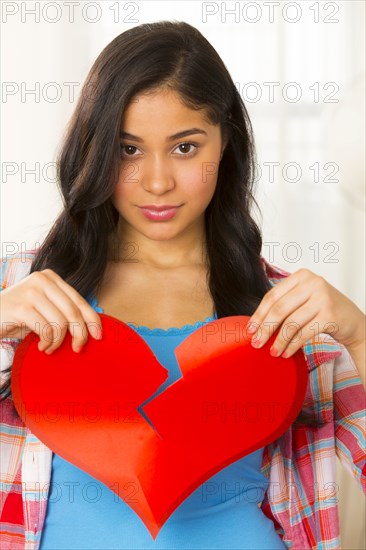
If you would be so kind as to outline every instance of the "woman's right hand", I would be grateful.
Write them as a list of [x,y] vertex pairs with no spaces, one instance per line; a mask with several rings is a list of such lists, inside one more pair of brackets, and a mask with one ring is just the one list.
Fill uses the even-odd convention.
[[102,338],[102,323],[99,315],[78,292],[51,269],[40,271],[34,272],[0,293],[1,313],[1,325],[0,338],[23,338],[31,332],[37,333],[41,339],[38,345],[39,350],[51,353],[61,345],[68,330],[70,331],[72,338],[72,345],[74,352],[88,341],[88,330],[92,336],[97,339]]

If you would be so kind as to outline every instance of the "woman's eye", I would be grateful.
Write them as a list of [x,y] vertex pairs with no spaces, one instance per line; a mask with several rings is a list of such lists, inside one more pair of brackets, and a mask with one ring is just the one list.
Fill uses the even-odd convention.
[[[121,153],[124,151],[122,150],[126,150],[125,154],[124,152],[123,155],[124,156],[134,156],[133,154],[137,149],[138,148],[132,145],[121,145],[120,148]],[[132,152],[131,150],[132,148]]]
[[[176,148],[178,149],[179,148],[181,153],[183,153],[179,156],[189,156],[193,153],[198,149],[198,145],[194,143],[188,142],[184,142],[186,143],[182,143]],[[189,147],[193,147],[196,149],[192,150],[188,150],[191,148]]]

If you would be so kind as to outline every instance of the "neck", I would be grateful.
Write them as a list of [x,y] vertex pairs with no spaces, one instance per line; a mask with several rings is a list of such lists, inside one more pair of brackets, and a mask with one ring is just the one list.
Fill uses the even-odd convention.
[[111,245],[110,250],[112,251],[111,260],[117,262],[125,262],[132,263],[137,262],[152,267],[162,269],[176,268],[186,266],[198,265],[207,266],[207,255],[204,225],[198,224],[189,228],[184,232],[170,239],[152,239],[141,233],[137,232],[130,226],[125,226],[124,230],[119,226],[115,240],[115,244]]

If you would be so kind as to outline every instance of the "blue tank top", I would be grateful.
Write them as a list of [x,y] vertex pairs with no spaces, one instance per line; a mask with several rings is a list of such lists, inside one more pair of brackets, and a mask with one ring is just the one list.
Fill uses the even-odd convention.
[[[262,448],[228,465],[211,477],[186,498],[167,520],[154,540],[137,514],[107,486],[81,469],[54,453],[52,463],[52,477],[45,521],[40,546],[40,550],[117,549],[135,550],[150,549],[187,549],[284,550],[286,546],[276,532],[273,523],[258,506],[263,500],[269,481],[260,471],[264,449]],[[148,344],[159,361],[169,372],[169,376],[151,399],[182,376],[174,352],[175,348],[190,334],[204,324],[217,318],[216,314],[196,323],[179,328],[153,329],[128,323]],[[92,294],[87,301],[97,312],[103,313]]]

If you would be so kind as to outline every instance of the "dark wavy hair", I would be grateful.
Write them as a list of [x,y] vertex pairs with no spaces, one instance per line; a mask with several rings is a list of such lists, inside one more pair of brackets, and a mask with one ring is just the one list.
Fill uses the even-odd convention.
[[[218,317],[237,315],[252,315],[263,297],[271,287],[261,261],[262,238],[260,230],[251,215],[252,204],[258,206],[253,194],[256,177],[256,156],[252,126],[244,103],[224,63],[214,48],[196,28],[185,22],[177,21],[160,21],[137,26],[120,34],[107,45],[94,62],[85,81],[73,115],[69,123],[61,150],[57,157],[57,175],[64,206],[34,258],[30,272],[52,269],[85,298],[99,292],[101,281],[109,259],[114,260],[113,252],[119,215],[110,199],[119,177],[120,167],[120,125],[124,111],[138,94],[165,89],[177,91],[185,105],[192,109],[202,109],[211,124],[220,124],[222,135],[228,139],[219,167],[215,192],[205,214],[208,284]],[[302,411],[295,422],[314,427],[318,425],[313,416]],[[9,390],[10,382],[2,388],[3,393]]]

